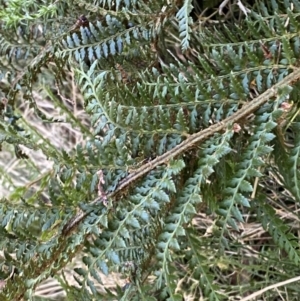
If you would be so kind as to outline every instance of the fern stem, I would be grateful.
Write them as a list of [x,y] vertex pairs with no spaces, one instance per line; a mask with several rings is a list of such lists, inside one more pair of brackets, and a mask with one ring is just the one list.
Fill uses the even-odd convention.
[[[131,185],[139,179],[158,166],[166,163],[173,158],[182,154],[191,148],[218,132],[225,130],[230,125],[232,125],[240,120],[245,118],[255,111],[272,98],[277,95],[278,90],[288,85],[296,83],[300,78],[300,69],[298,68],[272,87],[250,102],[243,105],[237,112],[220,122],[211,126],[206,129],[192,135],[171,150],[149,162],[143,165],[123,180],[119,184],[115,191],[109,194],[107,198],[111,198],[115,196]],[[71,234],[88,214],[82,211],[72,218],[70,220],[63,229],[62,234],[67,237]],[[96,203],[101,199],[97,198],[90,203],[92,204]]]

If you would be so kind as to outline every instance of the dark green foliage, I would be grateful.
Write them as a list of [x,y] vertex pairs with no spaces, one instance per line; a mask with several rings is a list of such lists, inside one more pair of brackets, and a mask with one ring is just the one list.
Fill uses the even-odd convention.
[[[277,216],[270,192],[280,194],[271,184],[274,172],[285,194],[281,206],[287,208],[287,201],[296,206],[300,199],[299,160],[299,95],[298,70],[300,54],[300,1],[256,1],[254,5],[241,1],[251,10],[246,17],[237,5],[227,8],[225,16],[211,17],[204,23],[205,8],[217,10],[220,3],[204,1],[204,8],[195,1],[78,1],[17,1],[0,3],[0,76],[1,80],[0,127],[0,145],[13,145],[19,161],[27,159],[19,145],[42,152],[53,164],[52,170],[42,175],[34,175],[32,180],[40,186],[34,193],[30,189],[31,184],[16,188],[0,204],[0,247],[3,252],[0,264],[0,277],[7,284],[0,293],[0,300],[34,300],[33,291],[41,281],[49,277],[57,277],[69,300],[180,300],[190,295],[196,300],[228,300],[234,296],[245,296],[264,287],[297,276],[299,265],[298,233]],[[29,126],[20,108],[27,101],[41,123],[64,123],[39,107],[34,93],[41,90],[62,113],[68,123],[82,134],[82,142],[74,144],[72,149],[54,147],[37,129]],[[60,91],[71,96],[69,73],[74,74],[74,81],[82,96],[89,124],[82,123],[60,100]],[[246,219],[258,223],[271,236],[263,247],[243,239],[241,232]],[[100,293],[101,273],[107,275],[117,271],[124,279],[124,286]],[[82,264],[72,269],[77,286],[68,284],[61,272],[75,257]],[[211,218],[213,222],[209,229],[197,229],[194,218],[201,215]],[[289,301],[296,293],[288,287]],[[265,96],[259,107],[250,107]],[[228,275],[234,272],[238,274],[231,282]],[[275,300],[276,294],[269,293],[268,300]],[[287,81],[289,74],[297,74]]]

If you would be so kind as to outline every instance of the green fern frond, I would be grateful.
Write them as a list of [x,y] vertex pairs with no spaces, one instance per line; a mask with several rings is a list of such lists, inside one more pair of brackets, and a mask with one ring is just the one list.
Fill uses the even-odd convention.
[[191,26],[193,23],[192,17],[190,15],[193,8],[192,1],[190,0],[185,0],[182,6],[177,13],[176,16],[178,18],[179,26],[179,32],[180,32],[179,36],[182,40],[181,42],[181,46],[183,51],[187,50],[189,47],[190,34],[192,30]]
[[295,236],[289,231],[289,227],[284,223],[283,223],[281,219],[276,216],[275,210],[267,204],[263,204],[264,199],[260,197],[256,202],[258,206],[256,210],[259,218],[260,219],[265,230],[269,232],[273,239],[279,246],[279,247],[287,252],[289,258],[298,266],[300,258]]
[[[4,276],[6,286],[0,293],[0,300],[33,299],[36,286],[44,279],[56,275],[69,298],[87,300],[99,299],[112,300],[178,300],[184,298],[215,300],[229,300],[233,295],[241,298],[274,282],[278,283],[288,276],[296,275],[299,258],[296,244],[297,234],[289,220],[298,214],[276,216],[289,207],[295,208],[299,198],[298,185],[298,128],[299,94],[299,1],[257,1],[247,16],[242,15],[238,5],[229,4],[222,8],[227,17],[217,15],[220,2],[205,9],[208,3],[197,5],[191,1],[168,2],[162,1],[87,1],[34,3],[15,1],[3,4],[0,32],[1,77],[0,122],[0,143],[5,151],[15,149],[19,170],[24,169],[22,185],[5,165],[1,165],[1,185],[13,190],[0,202],[1,234],[0,281]],[[109,275],[117,271],[125,283],[103,293],[99,289],[103,284],[102,274]],[[71,284],[59,274],[75,257],[79,265],[70,268],[76,282]],[[55,145],[45,132],[53,127],[60,130],[54,134],[64,142]],[[246,231],[252,223],[261,228],[254,241]],[[50,163],[44,169],[35,155],[38,150]],[[265,242],[264,231],[270,232],[277,249]],[[274,260],[279,249],[288,253],[280,263]],[[294,292],[285,286],[288,301]],[[74,142],[69,132],[79,133]],[[10,279],[7,273],[13,269],[17,270]],[[29,156],[22,152],[22,147],[28,147]],[[84,116],[84,121],[76,113],[78,109]],[[41,107],[42,100],[51,106]],[[277,179],[269,170],[277,171]],[[199,216],[205,221],[195,222]]]

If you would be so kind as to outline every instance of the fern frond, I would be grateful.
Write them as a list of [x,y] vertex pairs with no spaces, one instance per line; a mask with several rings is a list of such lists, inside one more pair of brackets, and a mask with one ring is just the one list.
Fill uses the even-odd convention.
[[276,217],[275,211],[272,207],[267,204],[262,203],[266,201],[261,197],[257,199],[256,203],[258,206],[256,209],[259,219],[260,219],[265,230],[269,232],[273,239],[279,246],[279,247],[287,252],[289,258],[297,265],[299,264],[300,256],[299,257],[298,245],[296,242],[295,236],[291,233],[288,226],[277,216]]
[[182,6],[178,12],[177,11],[176,17],[178,18],[179,26],[179,32],[180,32],[179,36],[182,40],[181,41],[181,46],[183,51],[187,50],[189,47],[190,34],[192,30],[191,27],[193,23],[192,17],[190,15],[193,8],[192,1],[190,0],[185,0]]
[[[291,219],[297,220],[297,212],[287,215],[288,207],[295,209],[298,201],[299,103],[300,8],[299,1],[256,1],[247,17],[241,15],[238,5],[228,3],[226,17],[217,14],[220,3],[208,6],[204,1],[197,6],[190,0],[176,2],[156,1],[97,1],[35,2],[14,0],[2,3],[0,30],[0,91],[0,143],[4,162],[10,159],[4,152],[15,149],[17,167],[1,165],[1,187],[12,189],[0,203],[0,247],[3,252],[0,257],[0,283],[4,278],[6,285],[0,293],[0,300],[32,299],[36,286],[45,278],[56,275],[69,298],[118,300],[170,300],[193,299],[227,300],[235,296],[241,299],[253,291],[281,281],[284,277],[296,275],[299,256],[295,242],[298,236]],[[99,290],[105,276],[115,272],[124,280],[122,286],[105,292]],[[78,265],[69,268],[77,284],[71,283],[59,273],[76,257]],[[286,286],[279,294],[290,300],[295,292]],[[266,237],[261,237],[267,230],[274,240],[269,244]],[[254,223],[259,234],[246,232]],[[50,161],[46,167],[39,161],[41,157]],[[273,291],[265,299],[274,299]],[[84,120],[77,115],[78,109],[84,116]],[[53,143],[54,133],[59,143]],[[7,272],[15,269],[14,276]],[[279,252],[281,261],[275,260]],[[28,148],[28,154],[21,147]]]

